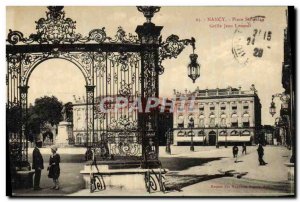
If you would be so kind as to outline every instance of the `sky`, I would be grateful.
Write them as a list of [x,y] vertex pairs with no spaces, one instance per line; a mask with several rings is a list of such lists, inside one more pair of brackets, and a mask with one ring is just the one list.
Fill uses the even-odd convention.
[[[164,41],[170,34],[176,34],[182,39],[194,37],[196,41],[196,51],[201,68],[201,75],[194,84],[187,74],[187,66],[189,62],[189,55],[193,49],[189,46],[175,59],[163,61],[165,72],[160,77],[160,96],[172,97],[173,89],[180,91],[188,90],[193,91],[197,86],[201,89],[212,88],[224,88],[228,86],[237,87],[241,86],[243,90],[248,90],[251,84],[255,84],[262,106],[262,124],[274,124],[274,118],[268,113],[272,94],[283,92],[281,81],[281,71],[283,59],[283,31],[286,26],[285,7],[162,7],[160,11],[153,16],[152,22],[158,25],[164,26],[161,33]],[[64,102],[73,101],[73,95],[81,96],[85,95],[84,78],[79,69],[72,63],[59,59],[53,59],[41,63],[33,72],[29,79],[29,103],[33,103],[36,98],[46,95],[54,95]],[[136,26],[144,23],[145,19],[141,13],[137,11],[136,7],[65,7],[66,16],[76,20],[76,32],[86,36],[91,29],[105,27],[106,33],[113,37],[117,30],[118,26],[122,26],[128,33],[135,33]],[[7,34],[9,29],[22,31],[26,37],[35,32],[35,21],[45,16],[46,7],[7,7],[6,28]],[[232,55],[232,48],[236,48],[242,44],[249,60],[248,64],[243,64],[243,56],[238,60]],[[264,22],[251,22],[249,27],[244,27],[237,29],[241,32],[235,33],[236,26],[246,24],[245,19],[254,16],[265,16]],[[255,29],[261,30],[261,34],[256,37],[255,46],[248,46],[244,43],[247,37],[252,35]],[[253,57],[253,51],[255,47],[264,49],[262,57]],[[265,31],[272,31],[271,40],[267,41],[262,38]],[[280,103],[277,99],[277,116],[279,113]],[[236,21],[241,18],[245,21]],[[242,37],[242,42],[238,40]]]

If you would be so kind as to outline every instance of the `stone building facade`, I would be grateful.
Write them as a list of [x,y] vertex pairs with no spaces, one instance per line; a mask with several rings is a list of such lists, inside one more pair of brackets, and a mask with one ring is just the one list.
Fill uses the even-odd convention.
[[[173,141],[174,145],[190,144],[192,138],[194,143],[194,144],[207,145],[222,145],[226,144],[230,145],[235,144],[251,144],[255,142],[261,125],[261,104],[254,85],[252,85],[249,90],[242,90],[241,87],[237,88],[229,87],[225,89],[209,89],[201,90],[198,88],[193,92],[189,92],[186,90],[183,94],[174,90],[173,105],[174,103],[173,124]],[[186,99],[183,107],[182,103],[182,99]]]

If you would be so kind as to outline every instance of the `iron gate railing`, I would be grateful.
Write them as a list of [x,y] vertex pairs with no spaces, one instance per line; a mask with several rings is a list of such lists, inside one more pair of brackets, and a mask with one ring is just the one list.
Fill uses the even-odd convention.
[[[163,43],[160,36],[162,26],[155,26],[151,21],[153,14],[159,11],[160,7],[144,6],[137,9],[143,13],[148,22],[136,27],[137,36],[127,34],[120,26],[114,37],[108,37],[104,28],[91,30],[86,37],[76,32],[76,22],[66,17],[62,6],[49,6],[45,18],[40,18],[36,23],[36,32],[26,37],[22,32],[9,30],[6,48],[7,70],[6,80],[7,90],[7,116],[11,117],[6,124],[14,123],[15,125],[7,128],[7,137],[17,134],[16,139],[7,138],[11,161],[28,161],[28,130],[27,126],[28,90],[28,80],[31,74],[40,63],[50,59],[63,59],[71,62],[79,68],[84,76],[86,84],[86,140],[88,149],[99,150],[100,157],[112,159],[119,156],[124,159],[134,157],[142,162],[142,167],[149,167],[158,166],[158,149],[157,126],[158,111],[154,110],[149,113],[133,111],[129,112],[127,108],[111,113],[103,113],[98,108],[102,100],[107,97],[120,97],[127,98],[131,104],[136,98],[140,98],[144,107],[150,97],[159,97],[158,76],[163,73],[162,60],[169,58],[176,58],[188,44],[194,47],[195,39],[180,40],[178,36],[174,35],[169,36]],[[114,101],[104,103],[106,108],[110,108],[115,105]]]

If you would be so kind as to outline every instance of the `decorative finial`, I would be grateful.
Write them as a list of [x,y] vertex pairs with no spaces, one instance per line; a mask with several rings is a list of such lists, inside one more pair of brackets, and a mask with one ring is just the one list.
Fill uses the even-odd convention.
[[142,12],[147,21],[147,23],[151,23],[151,19],[154,15],[154,13],[159,12],[161,7],[157,6],[137,6],[138,11]]
[[61,16],[62,11],[63,13],[62,8],[63,10],[64,6],[48,6],[47,8],[49,9],[50,13],[51,16],[56,19],[57,18],[60,16]]

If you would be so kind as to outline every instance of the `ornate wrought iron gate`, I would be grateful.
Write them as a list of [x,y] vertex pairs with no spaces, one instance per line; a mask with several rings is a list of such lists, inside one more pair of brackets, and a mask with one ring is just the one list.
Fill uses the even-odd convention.
[[[158,156],[157,121],[158,111],[154,110],[149,113],[133,111],[126,109],[105,113],[99,109],[100,104],[106,97],[127,97],[130,104],[140,97],[144,107],[149,97],[158,97],[159,89],[158,79],[159,74],[163,73],[162,61],[167,58],[176,58],[188,44],[194,47],[195,39],[179,40],[178,36],[172,35],[163,43],[161,39],[160,32],[163,26],[156,26],[150,21],[154,13],[159,11],[160,7],[138,7],[148,21],[136,29],[138,36],[127,34],[120,26],[114,38],[106,36],[105,28],[91,30],[87,37],[75,32],[76,22],[66,17],[62,6],[49,6],[45,18],[39,19],[36,23],[36,32],[28,37],[24,36],[22,32],[9,30],[6,47],[7,71],[6,83],[7,87],[7,125],[14,124],[18,127],[7,127],[7,137],[11,162],[15,165],[20,162],[27,162],[28,156],[27,102],[28,88],[28,80],[35,67],[46,60],[57,58],[70,61],[78,67],[84,76],[86,84],[86,120],[87,146],[100,154],[100,159],[115,159],[120,158],[124,160],[131,159],[140,160],[142,167],[154,167],[159,165]],[[105,108],[113,108],[116,104],[115,100],[108,100],[104,102]]]

